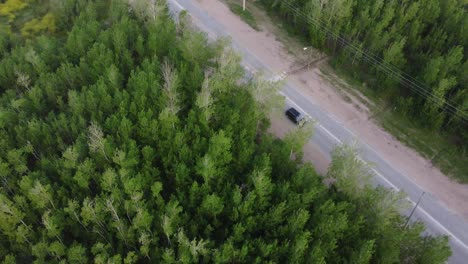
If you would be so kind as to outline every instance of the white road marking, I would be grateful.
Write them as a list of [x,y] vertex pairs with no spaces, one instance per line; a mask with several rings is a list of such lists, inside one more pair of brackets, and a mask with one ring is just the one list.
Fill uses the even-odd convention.
[[[365,161],[360,157],[358,156],[359,160],[366,163],[367,165],[371,167],[371,169],[375,174],[381,178],[390,186],[394,189],[398,191],[400,191],[400,190],[397,186],[392,183],[381,174],[375,169],[370,166],[369,163]],[[318,127],[334,140],[340,144],[343,144],[343,141],[341,140],[332,133],[318,122],[319,121],[316,121]],[[294,107],[298,108],[301,112],[309,114],[307,112],[295,103],[288,97],[282,92],[278,92],[294,105]]]
[[[446,233],[458,244],[460,244],[463,248],[468,249],[468,246],[444,226],[434,218],[426,211],[423,208],[420,207],[416,208],[420,211]],[[390,186],[394,189],[398,191],[400,189],[392,183],[375,169],[371,168],[373,172],[383,180]],[[342,143],[342,141],[334,135],[317,121],[318,126],[327,134],[333,139],[339,143]],[[280,91],[279,93],[285,97],[285,98],[291,102],[299,109],[305,113],[308,113],[305,111],[291,100],[291,99],[286,96]],[[250,73],[256,73],[249,69],[255,69],[255,67],[252,67],[247,63],[243,63],[244,66],[249,66],[251,67],[245,67]],[[243,48],[252,56],[259,61],[261,61],[255,54],[251,52],[245,47]],[[175,0],[171,0],[174,4],[182,10],[186,10]],[[344,126],[342,127],[352,135],[352,136],[356,138],[354,134]],[[410,201],[414,206],[416,203],[407,197],[406,199]],[[269,70],[269,69],[266,65],[266,69]],[[339,124],[335,119],[333,120]],[[206,30],[209,32],[211,30]]]
[[176,1],[175,0],[171,0],[171,2],[172,2],[181,10],[185,10],[185,8]]
[[[438,227],[444,232],[448,235],[458,244],[459,244],[466,249],[468,249],[468,246],[450,231],[427,212],[427,211],[420,207],[416,208],[432,221]],[[391,182],[374,168],[367,162],[358,156],[359,160],[366,163],[376,175],[392,188],[397,191],[400,191],[400,188],[399,188]],[[343,142],[327,129],[323,126],[317,121],[317,126],[334,140],[340,144],[343,144]],[[304,113],[308,113],[294,102],[282,92],[280,90],[279,94],[283,96],[297,108]],[[416,202],[412,201],[409,197],[405,197],[413,206],[416,205]]]

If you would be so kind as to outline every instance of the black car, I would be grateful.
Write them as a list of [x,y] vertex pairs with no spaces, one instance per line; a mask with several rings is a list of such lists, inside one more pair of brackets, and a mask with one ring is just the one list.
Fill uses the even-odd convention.
[[298,124],[304,119],[304,115],[302,114],[294,108],[289,108],[285,113],[288,118],[295,123]]

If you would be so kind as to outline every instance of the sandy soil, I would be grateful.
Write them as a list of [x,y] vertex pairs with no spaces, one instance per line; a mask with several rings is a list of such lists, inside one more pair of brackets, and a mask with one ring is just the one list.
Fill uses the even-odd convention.
[[[315,67],[287,77],[290,82],[300,89],[305,95],[349,129],[361,140],[378,152],[388,163],[409,177],[426,191],[431,193],[446,204],[448,208],[462,216],[466,220],[468,220],[468,207],[465,203],[468,199],[468,185],[455,182],[444,175],[427,160],[422,157],[416,152],[404,145],[368,118],[371,114],[368,109],[351,95],[346,97],[331,83],[322,77],[319,69]],[[297,61],[293,56],[288,54],[287,49],[275,36],[268,26],[263,26],[260,32],[255,31],[233,14],[225,4],[217,0],[199,0],[194,2],[224,26],[228,30],[230,35],[278,73],[290,70],[297,66]],[[317,172],[325,173],[328,162],[318,148],[311,143],[305,147],[305,159],[312,162],[317,168]],[[285,121],[280,118],[273,118],[271,131],[280,136],[284,135],[289,127]]]

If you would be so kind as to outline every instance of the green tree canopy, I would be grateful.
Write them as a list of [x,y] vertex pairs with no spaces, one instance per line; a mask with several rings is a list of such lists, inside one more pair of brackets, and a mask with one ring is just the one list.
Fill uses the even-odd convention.
[[[346,184],[337,184],[337,188],[327,188],[311,166],[301,162],[302,145],[310,135],[311,127],[291,133],[284,142],[267,133],[268,113],[263,110],[277,105],[277,97],[265,93],[277,91],[275,84],[256,80],[246,83],[239,81],[243,74],[237,56],[219,42],[209,43],[204,35],[172,20],[161,1],[132,1],[131,9],[123,0],[103,1],[68,0],[55,7],[71,17],[58,17],[63,35],[42,37],[7,49],[0,61],[0,257],[4,263],[210,263],[303,263],[396,262],[412,259],[413,263],[444,262],[450,254],[446,238],[422,236],[421,224],[402,227],[405,219],[399,215],[396,208],[383,206],[379,203],[386,195],[372,188],[365,189],[362,196],[351,196]],[[352,165],[352,159],[337,160],[330,175],[346,182],[347,167]],[[364,201],[374,201],[375,207],[363,208]],[[359,173],[363,171],[353,166],[350,173]],[[390,214],[391,221],[379,221]]]

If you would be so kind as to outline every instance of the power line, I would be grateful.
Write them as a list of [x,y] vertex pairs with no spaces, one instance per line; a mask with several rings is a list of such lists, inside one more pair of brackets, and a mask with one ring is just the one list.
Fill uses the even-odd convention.
[[384,62],[376,56],[360,49],[360,48],[355,46],[355,45],[331,30],[322,24],[317,20],[307,15],[303,14],[300,10],[289,3],[285,2],[288,8],[289,8],[297,15],[315,24],[323,33],[324,30],[326,34],[330,35],[339,41],[345,46],[350,47],[356,54],[360,54],[373,65],[378,66],[381,70],[394,77],[398,77],[399,81],[406,86],[414,90],[418,94],[425,97],[431,101],[442,105],[446,107],[446,109],[441,109],[454,115],[461,117],[463,121],[467,121],[464,113],[458,113],[457,109],[452,105],[448,102],[443,102],[442,99],[435,96],[430,92],[419,84],[416,83],[417,81],[407,74],[399,70],[395,67]]
[[[385,65],[388,63],[383,62],[383,60],[374,55],[369,52],[364,51],[351,42],[350,42],[322,24],[317,20],[310,16],[303,14],[299,9],[295,7],[291,4],[286,2],[286,5],[294,12],[298,15],[302,17],[310,22],[311,20],[314,24],[322,29],[321,32],[326,31],[330,35],[341,42],[343,46],[347,46],[354,50],[356,54],[360,54],[371,63],[375,65],[380,66],[384,70],[391,75],[399,75],[400,79],[407,81],[411,83],[411,80],[409,80],[397,72],[400,71],[395,67],[391,65]],[[430,96],[430,92],[424,89],[422,90],[417,90],[421,95],[426,96]],[[412,76],[406,75],[410,78]]]
[[[385,65],[386,63],[381,59],[374,55],[369,52],[364,51],[336,33],[329,29],[325,26],[315,19],[307,15],[303,14],[300,10],[288,3],[285,4],[291,9],[298,15],[310,21],[311,20],[317,26],[324,29],[321,31],[327,31],[329,35],[340,41],[344,45],[342,46],[347,46],[354,50],[356,54],[360,54],[371,63],[375,65],[380,66],[385,71],[391,75],[399,75],[400,79],[411,83],[411,80],[409,80],[397,72],[400,71],[395,67],[391,65]],[[418,93],[424,96],[430,96],[431,93],[424,89],[422,90],[417,90]],[[410,78],[412,76],[406,75]]]
[[392,77],[397,79],[401,84],[413,90],[417,94],[436,104],[442,105],[442,111],[447,112],[457,117],[461,118],[462,121],[466,122],[468,118],[466,113],[460,111],[447,100],[444,100],[436,96],[420,81],[415,79],[408,74],[400,70],[394,66],[386,62],[381,58],[373,54],[369,51],[363,50],[345,38],[336,33],[318,20],[306,14],[296,7],[293,4],[283,0],[278,0],[281,2],[296,15],[303,18],[307,22],[314,24],[319,30],[319,31],[328,35],[337,40],[338,44],[351,49],[354,54],[359,55],[374,66]]

